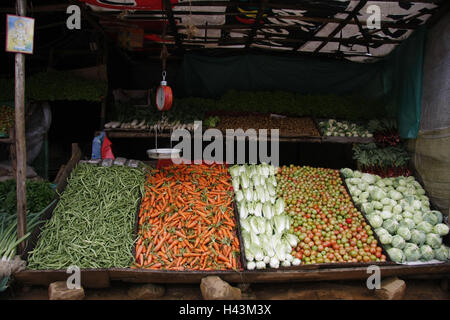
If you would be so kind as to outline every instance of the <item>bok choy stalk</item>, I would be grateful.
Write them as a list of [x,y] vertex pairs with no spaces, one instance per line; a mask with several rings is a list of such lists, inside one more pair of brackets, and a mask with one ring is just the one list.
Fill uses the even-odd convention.
[[276,196],[276,190],[277,182],[275,176],[277,169],[271,165],[265,164],[259,165],[235,165],[229,169],[233,181],[232,185],[235,192],[235,198],[239,212],[242,235],[247,263],[247,269],[251,270],[255,269],[287,267],[300,264],[300,260],[293,258],[291,254],[292,248],[297,245],[298,239],[296,235],[289,233],[290,223],[290,218],[285,212],[285,204],[283,199]]

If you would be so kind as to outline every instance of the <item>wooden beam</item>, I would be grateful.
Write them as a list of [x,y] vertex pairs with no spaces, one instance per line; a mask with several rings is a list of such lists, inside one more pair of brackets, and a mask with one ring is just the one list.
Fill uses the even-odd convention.
[[[326,23],[340,23],[345,20],[341,18],[327,18],[317,17],[295,16],[274,16],[274,18],[282,19],[287,20],[295,20],[311,22]],[[406,29],[416,29],[419,27],[416,25],[407,24],[403,23],[400,23],[392,21],[381,21],[380,23],[382,28]],[[348,23],[353,25],[357,22],[349,20]]]
[[[333,38],[329,41],[327,37],[320,37],[316,36],[312,37],[287,38],[283,37],[268,37],[262,38],[254,38],[254,41],[271,41],[283,43],[293,43],[295,44],[301,42],[302,44],[305,40],[312,41],[322,41],[335,42],[345,44],[355,44],[364,45],[368,43],[365,39],[343,38]],[[370,39],[370,44],[400,44],[402,40],[384,39]],[[217,43],[220,38],[209,38],[206,41],[202,38],[198,38],[198,40],[194,39],[188,40],[183,38],[183,42],[190,43]],[[219,45],[228,44],[246,44],[247,42],[245,38],[233,38],[222,41]]]
[[430,28],[434,25],[444,16],[449,12],[450,12],[450,2],[448,1],[436,10],[436,14],[435,12],[426,23],[429,28]]
[[[103,35],[106,40],[111,43],[115,43],[114,39],[112,39],[104,29],[91,14],[85,3],[81,3],[75,0],[69,0],[70,3],[73,4],[79,5],[81,9],[82,17],[84,17],[93,28]],[[132,59],[127,55],[128,54],[116,46],[117,51],[124,59],[128,61],[132,61]]]
[[[303,10],[301,9],[320,10],[320,4],[309,4],[301,3],[297,4],[287,3],[286,4],[280,3],[269,3],[266,7],[277,9],[296,9]],[[51,13],[57,11],[59,12],[66,11],[68,4],[55,4],[53,5],[41,5],[30,7],[30,12],[35,13]],[[242,4],[244,3],[228,1],[198,1],[191,4],[196,7],[223,7],[244,5]],[[423,3],[442,4],[445,2],[441,0],[371,0],[374,2],[397,2],[399,1],[407,3]],[[0,8],[0,13],[14,13],[16,12],[14,7],[6,7],[4,8]],[[260,2],[250,2],[244,4],[248,6],[259,6]],[[201,15],[219,15],[225,13],[205,12]],[[173,6],[187,6],[186,2],[174,4]],[[142,11],[152,13],[157,11]],[[175,10],[174,14],[179,14]],[[111,14],[115,14],[112,11]],[[192,14],[196,14],[194,11]]]
[[444,0],[370,0],[373,2],[392,2],[415,3],[424,3],[439,4],[443,3]]
[[357,16],[354,16],[354,19],[360,31],[360,32],[363,36],[366,42],[367,52],[368,53],[370,53],[370,44],[371,38],[369,34],[365,31]]
[[176,44],[179,50],[184,51],[184,49],[178,33],[178,31],[174,16],[172,9],[172,5],[169,0],[162,0],[163,2],[163,7],[166,12],[169,23],[171,29],[174,34]]
[[[221,7],[240,6],[244,5],[258,7],[261,3],[256,1],[243,3],[234,1],[196,1],[192,3],[192,6],[199,7]],[[275,3],[268,3],[267,7],[278,9],[295,9],[322,8],[326,6],[321,4],[320,5],[320,1],[316,1],[312,4],[304,3],[300,0],[297,4],[288,3],[277,2]],[[399,2],[399,1],[407,3],[428,3],[441,4],[445,0],[373,0],[376,2]],[[186,2],[174,4],[174,6],[186,6]]]
[[[18,239],[22,238],[26,233],[26,172],[27,166],[25,126],[25,55],[22,53],[15,53],[15,128],[16,162],[17,167],[16,174],[17,216],[17,233]],[[26,0],[16,0],[16,14],[20,16],[26,16]],[[19,245],[19,254],[22,254],[25,248],[25,243],[23,240]]]
[[[219,25],[208,25],[207,29],[211,30],[215,29],[224,30],[249,30],[256,28],[252,25],[229,24]],[[265,24],[258,27],[257,30],[272,29],[278,29],[276,28],[287,30],[302,30],[302,26],[298,25],[291,25],[269,24]],[[395,26],[387,22],[384,25],[383,21],[381,24],[382,28],[385,27],[408,30],[411,29],[413,30],[418,28],[418,26],[406,25],[402,24],[402,25],[399,24]],[[206,29],[205,25],[196,25],[195,27],[200,30],[202,29]],[[182,25],[177,28],[180,30],[187,29],[187,26]],[[354,21],[348,24],[357,25]],[[325,23],[332,22],[334,21],[324,21]],[[305,21],[309,20],[309,18],[306,18]],[[339,22],[344,19],[339,19]],[[302,18],[298,20],[303,20]],[[151,32],[151,30],[148,31]]]
[[[67,4],[56,4],[54,5],[44,5],[32,6],[29,11],[32,13],[51,13],[56,11],[61,12],[59,11],[63,11],[65,12],[68,6]],[[16,13],[16,8],[12,7],[7,7],[3,8],[0,8],[0,13]]]
[[262,0],[259,7],[257,14],[255,18],[255,23],[254,21],[253,27],[247,39],[246,46],[245,46],[247,50],[249,48],[253,40],[253,39],[256,34],[257,30],[261,23],[260,22],[263,16],[268,0]]
[[352,12],[329,34],[327,41],[323,41],[315,50],[314,52],[316,53],[320,51],[328,42],[333,39],[335,35],[339,33],[347,24],[348,22],[352,20],[354,16],[356,16],[361,9],[365,6],[368,1],[369,0],[360,0]]
[[[299,16],[288,16],[267,14],[271,18],[285,20],[292,20],[321,23],[340,23],[345,19],[337,18],[331,18]],[[164,12],[158,12],[143,14],[140,12],[121,17],[123,20],[134,21],[148,21],[161,20],[160,14]],[[196,15],[238,16],[242,13],[230,12],[213,12],[195,11],[191,13],[188,11],[174,11],[174,16]],[[382,27],[400,29],[415,29],[419,26],[408,24],[400,23],[392,21],[381,21],[380,23]],[[300,26],[295,25],[263,24],[258,28],[280,27],[287,27],[300,28]],[[212,27],[229,26],[235,26],[235,28],[245,27],[250,29],[255,27],[252,25],[237,24],[233,25],[229,25],[208,25]],[[111,17],[110,13],[93,13],[96,15],[102,17]],[[349,21],[348,24],[356,25],[355,21]],[[205,25],[200,25],[195,27],[199,29]],[[186,26],[178,26],[178,30],[184,27]]]
[[67,184],[67,180],[70,175],[71,172],[76,166],[80,160],[82,156],[82,153],[77,143],[72,143],[72,150],[71,157],[65,166],[63,171],[59,176],[58,181],[54,181],[58,184],[56,189],[58,193],[62,193],[64,190]]
[[327,24],[328,23],[324,23],[318,27],[314,32],[309,34],[305,40],[305,41],[298,44],[293,47],[292,51],[297,51],[306,44],[314,38]]
[[[340,23],[345,19],[337,18],[327,18],[317,17],[297,16],[268,15],[271,18],[285,20],[292,20],[321,23]],[[146,14],[136,13],[120,18],[126,21],[148,21],[161,20],[162,18],[157,14]],[[408,24],[391,21],[381,21],[380,23],[382,28],[405,29],[417,29],[419,25]],[[225,25],[208,25],[208,29],[254,29],[255,25],[231,24]],[[300,29],[302,27],[298,25],[267,24],[262,24],[257,29],[268,28]],[[196,12],[192,12],[192,15],[214,15],[237,16],[242,14],[240,13]],[[104,19],[107,17],[114,17],[107,13],[92,13]],[[174,15],[179,16],[190,15],[189,11],[176,12],[175,10]],[[205,29],[205,25],[196,25],[196,29]],[[177,26],[178,30],[187,28],[185,25]],[[356,25],[356,21],[349,21],[348,24]],[[364,21],[360,23],[365,23]]]
[[[270,2],[272,3],[267,3],[266,7],[274,9],[292,9],[305,10],[320,11],[330,6],[324,4],[319,3],[321,2],[316,2],[313,4],[302,2],[294,4],[289,3]],[[244,6],[248,6],[258,7],[261,5],[261,1],[248,2],[224,1],[196,1],[192,3],[192,6],[199,7],[225,7]],[[174,4],[174,6],[186,6],[185,2],[182,3]],[[340,12],[344,10],[339,10]]]

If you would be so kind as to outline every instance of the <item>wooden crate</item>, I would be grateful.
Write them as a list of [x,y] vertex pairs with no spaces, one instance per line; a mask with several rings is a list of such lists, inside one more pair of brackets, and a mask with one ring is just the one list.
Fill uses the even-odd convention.
[[[202,278],[209,276],[218,276],[224,280],[233,283],[273,283],[315,281],[351,280],[366,280],[370,274],[366,271],[369,265],[377,265],[381,272],[381,277],[402,276],[426,276],[442,278],[448,278],[450,274],[450,262],[418,265],[402,265],[388,261],[383,263],[345,263],[302,265],[294,267],[276,269],[231,271],[175,271],[121,268],[101,269],[81,269],[81,284],[87,288],[104,288],[109,286],[112,280],[133,283],[200,283]],[[24,270],[14,275],[15,279],[20,283],[27,285],[38,285],[47,286],[54,281],[65,281],[70,275],[64,270]],[[29,244],[22,258],[26,260],[29,251],[33,249],[41,230],[38,226],[30,238]],[[240,243],[242,264],[245,268],[245,259],[238,215],[235,207],[235,217],[237,221],[238,234]],[[56,206],[56,202],[43,214],[42,219],[50,219]],[[70,172],[74,167],[73,162],[66,166]]]

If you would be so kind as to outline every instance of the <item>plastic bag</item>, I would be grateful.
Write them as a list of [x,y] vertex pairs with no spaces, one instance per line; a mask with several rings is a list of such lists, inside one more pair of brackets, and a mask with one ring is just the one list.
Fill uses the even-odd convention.
[[101,153],[102,149],[103,141],[105,137],[105,133],[101,131],[100,135],[96,136],[93,140],[92,147],[92,152],[91,159],[102,159],[102,155]]
[[106,135],[104,135],[104,137],[101,149],[101,155],[102,159],[115,159],[115,158],[112,152],[111,145],[112,144]]

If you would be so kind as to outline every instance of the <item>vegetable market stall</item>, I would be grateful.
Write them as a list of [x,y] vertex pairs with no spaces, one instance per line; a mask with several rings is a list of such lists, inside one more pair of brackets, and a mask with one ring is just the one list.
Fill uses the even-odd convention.
[[[302,176],[295,176],[296,170],[292,170],[294,174],[293,180],[300,181],[305,184],[312,183],[315,188],[295,190],[297,195],[310,197],[305,202],[292,196],[291,180],[280,187],[279,194],[275,195],[267,189],[259,192],[261,186],[269,180],[265,174],[259,174],[265,179],[241,176],[241,171],[238,179],[233,179],[236,201],[240,202],[245,196],[246,205],[239,204],[234,213],[236,220],[237,229],[216,231],[223,242],[218,244],[210,236],[211,243],[207,243],[210,247],[203,248],[203,240],[199,237],[204,234],[206,226],[200,222],[198,234],[188,234],[188,230],[181,231],[178,237],[171,238],[167,233],[173,233],[165,227],[173,222],[182,228],[184,223],[174,216],[180,213],[180,206],[176,204],[168,209],[156,208],[156,212],[148,213],[152,210],[146,210],[145,206],[148,201],[152,202],[152,195],[146,200],[141,182],[139,188],[135,185],[131,188],[135,193],[127,199],[125,208],[119,206],[119,192],[127,193],[129,187],[121,179],[115,180],[117,176],[102,175],[100,181],[93,179],[81,179],[76,176],[91,164],[81,164],[73,171],[66,190],[63,186],[59,190],[63,192],[56,205],[47,211],[45,217],[46,223],[35,235],[34,239],[24,256],[34,270],[28,269],[16,274],[17,280],[29,284],[47,284],[52,281],[67,279],[65,268],[73,260],[70,254],[79,254],[77,262],[82,268],[82,281],[85,286],[107,286],[111,281],[116,280],[135,282],[199,282],[201,278],[207,275],[219,275],[225,280],[232,282],[262,282],[361,279],[367,278],[367,267],[371,262],[379,265],[383,276],[400,275],[434,275],[446,277],[450,271],[450,262],[415,265],[396,264],[384,258],[378,243],[390,242],[383,239],[390,239],[390,234],[378,233],[369,226],[383,223],[378,215],[370,216],[371,212],[361,205],[361,209],[350,205],[349,195],[344,196],[344,186],[341,181],[324,186],[322,177],[311,175],[309,180]],[[171,8],[165,8],[171,26],[170,45],[175,45],[178,50],[182,51],[193,45],[207,46],[213,42],[220,46],[233,44],[246,49],[253,47],[264,47],[273,49],[290,48],[296,53],[313,44],[312,52],[326,56],[339,56],[352,60],[362,61],[383,57],[394,48],[393,44],[401,43],[399,39],[393,39],[389,36],[378,33],[374,39],[371,34],[368,39],[358,39],[359,33],[366,38],[360,23],[358,16],[368,1],[351,2],[348,8],[344,3],[341,8],[334,8],[338,13],[348,14],[348,18],[339,20],[322,19],[313,23],[314,27],[310,29],[310,36],[302,39],[276,39],[265,34],[263,29],[271,27],[280,28],[290,36],[293,29],[304,29],[304,26],[298,25],[293,28],[272,23],[280,18],[273,9],[280,9],[283,14],[287,10],[282,4],[279,8],[273,7],[274,3],[267,2],[259,8],[248,33],[244,32],[247,37],[240,37],[236,40],[236,35],[242,26],[235,28],[227,22],[218,29],[225,27],[232,31],[226,34],[230,39],[222,43],[221,39],[204,33],[204,39],[200,39],[192,27],[191,34],[187,37],[179,31],[184,29],[188,26],[181,24],[181,28],[177,28]],[[364,84],[365,92],[383,93],[398,100],[398,112],[403,111],[403,115],[408,114],[414,114],[411,118],[400,117],[402,129],[402,136],[410,138],[417,134],[418,124],[418,118],[416,114],[420,105],[417,93],[421,91],[415,80],[421,76],[419,71],[404,77],[399,71],[409,68],[416,71],[421,68],[421,50],[417,50],[416,54],[412,56],[413,66],[408,66],[406,62],[396,69],[393,75],[374,73],[379,65],[372,64],[369,68],[362,68],[349,73],[342,72],[344,68],[352,69],[349,64],[343,64],[335,69],[333,76],[323,77],[321,71],[317,73],[315,85],[322,80],[332,80],[331,85],[321,84],[320,90],[330,90],[334,87],[338,93],[348,92],[348,87],[344,88],[347,84],[336,74],[355,75],[365,73],[365,77],[373,77],[378,84],[382,83],[380,77],[389,76],[391,84],[397,83],[396,79],[401,77],[407,79],[397,87],[392,85],[391,92],[381,89],[375,90],[359,77],[348,76],[357,80],[360,84]],[[351,244],[351,251],[346,251],[342,235],[335,242],[334,235],[337,239],[337,234],[325,229],[325,233],[330,233],[333,241],[322,246],[332,249],[319,252],[321,237],[317,229],[321,229],[308,224],[319,222],[320,218],[325,223],[329,222],[333,228],[347,230],[351,225],[355,224],[361,238],[367,236],[367,241],[363,241],[363,248]],[[407,21],[397,17],[395,23],[386,20],[382,23],[392,27],[397,26],[400,30],[399,34],[406,34],[401,29],[421,29],[411,38],[421,44],[423,40],[423,28],[418,27],[426,20],[420,19],[414,23],[406,25]],[[150,187],[155,189],[153,195],[163,203],[166,196],[170,197],[170,188],[177,185],[177,181],[172,182],[162,181],[161,185],[156,184]],[[176,247],[177,242],[183,242],[188,247],[192,247],[185,257],[186,251],[181,254],[177,261],[173,259],[169,248],[174,242]],[[318,203],[327,192],[336,192],[332,200],[339,199],[340,203],[331,201],[319,204],[331,211],[330,217],[323,217],[319,214],[322,209]],[[397,62],[402,62],[403,52],[410,46],[415,44],[408,40],[405,46],[400,46],[391,59],[385,63],[386,67]],[[432,4],[413,6],[408,11],[411,15],[425,8],[431,13],[436,13],[441,6]],[[134,212],[133,208],[137,210],[136,223],[139,227],[137,231],[139,238],[136,248],[130,239],[133,235],[132,225]],[[152,133],[145,132],[141,133],[116,130],[115,125],[111,125],[111,134],[140,136],[149,137]],[[181,270],[180,264],[184,267],[188,266],[192,269],[197,267],[195,262],[203,260],[213,264],[216,270],[210,270],[202,264],[201,270]],[[184,70],[189,70],[194,64],[200,72],[202,63],[194,57],[187,55]],[[210,84],[197,85],[198,81],[202,81],[202,77],[192,72],[191,75],[198,78],[190,82],[186,76],[186,84],[190,84],[198,90],[202,90]],[[116,239],[105,236],[105,232],[119,233],[127,228],[123,243],[118,244]],[[292,6],[295,18],[305,19],[303,4]],[[236,261],[236,255],[229,256],[229,247],[236,252],[236,234],[239,239],[239,245],[241,261]],[[349,34],[343,32],[354,17],[359,28]],[[336,105],[334,110],[320,116],[327,117],[339,117],[337,110],[349,110]],[[300,209],[300,212],[284,214],[280,199],[287,198],[285,209]],[[240,7],[230,4],[226,9],[232,20]],[[119,171],[127,171],[132,169],[103,168],[103,164],[91,170],[101,170],[114,172]],[[216,225],[220,222],[213,219],[221,213],[214,211],[214,215],[205,217],[207,223]],[[203,258],[204,254],[209,252],[218,253],[215,263]],[[300,80],[310,82],[309,77],[298,77],[298,74],[309,74],[304,71],[291,74]],[[137,12],[118,13],[120,19],[136,14],[140,18],[138,9]],[[252,66],[248,70],[254,69],[264,59],[250,59]],[[251,84],[245,76],[233,82],[233,86],[237,85],[243,87],[240,80]],[[260,18],[265,17],[266,5],[271,19],[275,20],[259,22]],[[80,211],[84,204],[92,209],[85,217]],[[329,37],[324,37],[317,36],[322,28],[329,30]],[[431,240],[425,239],[433,247],[437,247],[438,239],[433,236]],[[87,238],[89,228],[93,228],[96,239]],[[250,99],[258,112],[261,107],[261,102]],[[273,255],[266,244],[271,238],[274,245]],[[407,231],[398,231],[398,235],[404,238],[409,238]],[[350,190],[351,195],[359,201],[362,190],[358,194]],[[110,194],[109,184],[121,191]],[[237,232],[234,236],[223,237],[223,232]],[[174,270],[164,270],[176,261],[175,267],[180,269]],[[298,116],[311,116],[304,110],[299,110]],[[99,21],[105,23],[102,13],[96,12]],[[299,239],[294,241],[292,237],[285,235],[297,233]],[[360,52],[351,52],[354,44],[358,45]],[[78,195],[85,201],[81,205],[76,203]],[[106,218],[109,210],[114,211],[110,221]],[[292,85],[298,88],[304,88],[297,82],[292,80]],[[315,142],[322,142],[329,138],[316,137]],[[433,231],[440,234],[446,229],[441,227]],[[230,82],[227,76],[219,76],[220,80]],[[378,195],[368,194],[376,201],[380,200]],[[150,216],[148,222],[151,226],[146,226],[146,211]],[[164,185],[168,190],[158,192],[158,188]],[[70,221],[60,228],[61,222],[68,218]],[[222,188],[228,184],[219,180],[218,184]],[[290,81],[289,76],[283,81],[279,81],[279,85]],[[121,215],[116,212],[120,207],[126,214]],[[77,221],[73,231],[69,222]],[[405,88],[412,85],[413,95]],[[286,138],[294,142],[304,138]],[[297,67],[311,67],[306,62]],[[288,222],[287,214],[293,217],[294,221]],[[344,34],[339,39],[334,36],[340,32]],[[109,247],[104,244],[107,240],[112,240]],[[229,219],[232,214],[229,210],[225,210]],[[336,218],[337,225],[331,222],[331,218]],[[424,224],[421,229],[430,229],[428,225]],[[280,74],[278,68],[272,68],[275,73]],[[368,214],[369,224],[363,222]],[[225,90],[227,86],[221,85],[217,87]],[[244,268],[252,269],[256,266],[257,270],[243,270]],[[121,259],[114,259],[115,254],[119,255]],[[185,91],[193,91],[187,85]],[[241,105],[237,104],[233,107],[240,109]],[[132,129],[126,124],[123,129]],[[148,125],[138,122],[140,127]],[[406,219],[411,219],[405,215],[405,223],[409,223]],[[228,74],[221,69],[221,75]],[[271,77],[257,77],[263,80]],[[359,114],[365,114],[361,107]],[[164,226],[155,227],[158,222]],[[343,232],[344,236],[348,241],[347,233]],[[140,197],[142,201],[141,206],[138,205]],[[97,263],[97,255],[102,257]],[[159,46],[160,42],[150,44]],[[245,236],[244,229],[250,235]],[[374,230],[373,239],[369,239]],[[394,258],[394,260],[403,261],[403,259]],[[383,214],[383,221],[385,215],[388,222],[387,214]],[[224,71],[232,71],[232,67]],[[390,68],[382,68],[384,72]],[[305,83],[304,87],[312,87]],[[247,226],[245,220],[250,219]],[[254,71],[254,76],[260,73]],[[402,210],[408,211],[402,205]],[[100,222],[95,215],[100,212],[98,216]],[[240,195],[239,190],[242,186],[242,191]],[[200,202],[206,201],[201,197]],[[305,263],[297,264],[300,260]],[[342,139],[335,139],[336,143]],[[194,223],[185,219],[187,223]],[[112,13],[110,18],[115,19]],[[244,71],[248,68],[239,68]],[[278,101],[275,107],[279,108]],[[153,240],[158,237],[157,243]],[[48,251],[51,246],[54,250]],[[188,237],[190,241],[184,242]],[[157,269],[164,265],[165,268]],[[200,30],[206,30],[198,26]],[[344,48],[341,52],[341,44]],[[140,194],[135,190],[141,190]],[[180,204],[184,202],[182,197]],[[410,205],[414,206],[414,200]],[[369,240],[371,246],[367,246]],[[374,110],[378,108],[367,108]],[[22,138],[20,142],[25,143]],[[52,228],[57,231],[53,233]],[[258,241],[263,244],[261,247]],[[177,255],[176,248],[174,254]],[[221,257],[221,263],[218,262]]]
[[[115,106],[110,110],[109,121],[105,125],[104,129],[109,138],[152,138],[158,131],[158,136],[168,138],[172,129],[184,129],[193,130],[194,121],[203,121],[203,130],[210,128],[216,128],[225,133],[225,129],[279,129],[280,141],[287,142],[369,143],[373,141],[373,131],[378,130],[377,126],[371,125],[369,120],[382,118],[387,116],[384,104],[380,101],[366,101],[360,97],[346,96],[340,97],[332,95],[304,95],[287,92],[246,92],[230,91],[218,99],[192,98],[180,98],[175,100],[173,108],[161,115],[152,111],[156,108],[150,99],[147,106],[137,105],[132,105],[132,100],[127,104],[117,101]],[[332,117],[338,117],[345,120],[336,120]],[[354,121],[359,125],[354,127]],[[366,120],[361,123],[360,119]]]
[[[236,270],[169,270],[132,267],[133,255],[137,255],[135,249],[130,247],[127,254],[130,260],[129,267],[106,266],[81,268],[81,280],[84,287],[108,287],[112,281],[121,281],[135,283],[199,283],[203,277],[211,275],[220,276],[223,280],[235,283],[253,283],[276,282],[303,281],[350,280],[367,279],[367,267],[370,263],[327,263],[302,264],[298,266],[271,268],[256,270],[245,270],[239,266]],[[372,262],[380,267],[382,277],[395,276],[425,276],[446,278],[450,272],[450,262],[411,265],[399,264],[389,261],[383,262]],[[65,280],[68,276],[65,269],[51,268],[46,267],[40,270],[33,270],[29,268],[16,274],[15,278],[18,282],[29,285],[47,285],[55,281]],[[37,232],[27,250],[28,258],[39,237]],[[51,219],[53,214],[58,214],[54,206],[43,219]],[[245,252],[243,240],[239,239],[241,253]],[[242,233],[242,225],[238,224],[239,232]],[[246,261],[241,259],[240,263],[244,266]],[[139,208],[136,202],[135,209]],[[240,214],[238,209],[235,214]],[[138,215],[135,222],[138,223]]]

